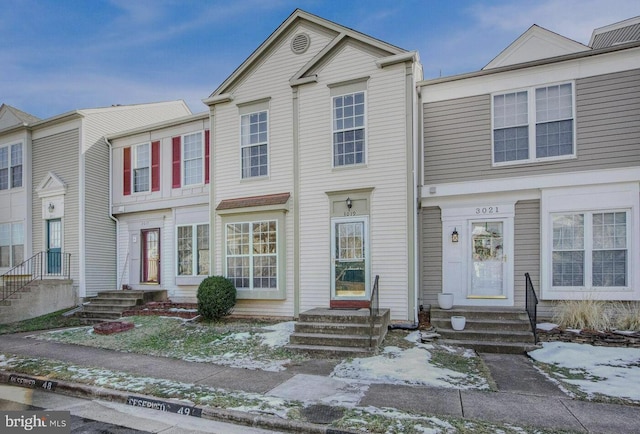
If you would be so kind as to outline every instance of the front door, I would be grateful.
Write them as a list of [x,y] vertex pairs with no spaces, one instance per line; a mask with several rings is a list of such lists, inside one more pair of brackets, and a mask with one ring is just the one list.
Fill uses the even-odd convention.
[[47,273],[53,275],[61,273],[62,257],[62,230],[61,219],[52,219],[47,221]]
[[368,221],[367,217],[332,218],[331,236],[332,240],[332,268],[331,272],[332,288],[332,300],[355,300],[368,300],[369,288]]
[[141,230],[142,252],[142,283],[160,283],[160,231],[160,228]]
[[470,240],[471,244],[470,273],[468,298],[507,299],[506,291],[507,273],[504,233],[505,222],[501,220],[486,220],[484,221],[471,221]]

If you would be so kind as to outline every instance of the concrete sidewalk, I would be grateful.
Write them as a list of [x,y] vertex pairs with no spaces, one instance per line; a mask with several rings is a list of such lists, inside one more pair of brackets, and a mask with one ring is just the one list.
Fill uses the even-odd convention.
[[[571,399],[537,371],[525,356],[485,354],[481,355],[491,372],[499,391],[492,392],[387,384],[361,384],[337,380],[329,376],[338,360],[314,360],[277,372],[251,370],[158,357],[116,352],[97,348],[63,344],[26,338],[30,334],[0,335],[0,352],[24,356],[48,358],[78,365],[102,368],[143,376],[232,390],[257,393],[280,398],[322,403],[337,401],[363,407],[371,406],[427,415],[438,415],[525,426],[595,433],[629,433],[640,432],[640,407],[586,402]],[[339,432],[324,425],[279,419],[238,412],[207,408],[202,414],[214,419],[220,419],[278,430],[304,432]],[[102,388],[62,383],[62,393],[108,399],[118,402],[126,400],[127,393],[112,391]],[[8,376],[5,372],[0,378],[0,382],[7,381]]]

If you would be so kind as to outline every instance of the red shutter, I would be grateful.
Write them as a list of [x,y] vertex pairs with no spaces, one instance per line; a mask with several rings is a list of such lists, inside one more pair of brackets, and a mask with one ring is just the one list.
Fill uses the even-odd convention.
[[210,132],[209,130],[205,130],[205,139],[204,143],[205,151],[205,184],[208,184],[210,181]]
[[179,188],[181,185],[181,137],[180,136],[176,137],[173,137],[172,142],[172,188]]
[[160,141],[154,141],[151,145],[151,191],[160,191]]
[[131,195],[131,147],[127,147],[122,150],[124,151],[123,158],[123,195]]

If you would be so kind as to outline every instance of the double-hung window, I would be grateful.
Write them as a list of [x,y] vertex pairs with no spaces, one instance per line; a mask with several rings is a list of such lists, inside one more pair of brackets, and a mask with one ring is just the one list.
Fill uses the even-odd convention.
[[365,91],[358,91],[358,92],[335,96],[332,98],[333,136],[333,167],[351,166],[365,163]]
[[7,223],[3,224],[0,224],[0,267],[7,268],[16,266],[24,261],[24,229],[22,223]]
[[552,214],[553,237],[552,244],[552,287],[591,287],[596,288],[627,287],[629,281],[628,258],[629,212],[624,210],[596,211]]
[[266,176],[268,175],[268,110],[264,110],[241,115],[241,152],[242,178],[248,178]]
[[202,131],[197,133],[189,134],[182,136],[183,185],[185,186],[205,183],[204,182],[204,164],[205,156],[203,135]]
[[178,276],[204,276],[209,275],[210,266],[209,249],[209,224],[195,224],[193,225],[182,225],[177,227],[177,240]]
[[6,190],[12,188],[22,187],[23,160],[22,145],[23,144],[19,143],[8,146],[0,147],[0,190]]
[[133,182],[134,192],[146,192],[150,190],[151,164],[150,143],[141,144],[134,147],[133,170]]
[[265,220],[263,221],[226,223],[226,275],[238,289],[259,290],[272,290],[278,288],[278,225],[276,220]]
[[541,161],[550,159],[571,157],[575,155],[574,91],[572,82],[561,84],[537,87],[501,94],[494,94],[492,98],[493,142],[493,163],[499,165],[511,163]]

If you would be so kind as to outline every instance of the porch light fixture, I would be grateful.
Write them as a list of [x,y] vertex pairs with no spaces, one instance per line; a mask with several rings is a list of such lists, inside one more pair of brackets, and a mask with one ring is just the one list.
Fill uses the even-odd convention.
[[352,200],[348,197],[346,200],[346,204],[348,209],[351,209],[352,207]]
[[459,240],[459,235],[457,231],[457,228],[454,228],[454,230],[451,235],[451,241],[455,243],[457,243]]
[[49,213],[52,213],[54,211],[55,207],[53,203],[49,203],[48,205],[48,209]]

